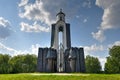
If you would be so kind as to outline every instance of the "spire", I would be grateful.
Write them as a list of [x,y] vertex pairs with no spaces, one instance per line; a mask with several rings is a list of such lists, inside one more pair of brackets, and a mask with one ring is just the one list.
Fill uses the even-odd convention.
[[62,12],[62,9],[60,9],[60,12]]

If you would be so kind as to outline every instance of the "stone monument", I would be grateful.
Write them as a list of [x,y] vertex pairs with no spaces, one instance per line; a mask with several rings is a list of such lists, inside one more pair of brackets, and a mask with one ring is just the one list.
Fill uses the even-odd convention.
[[[39,48],[38,53],[37,70],[39,72],[85,72],[85,67],[84,52],[83,48],[71,47],[71,43],[70,28],[70,24],[65,22],[65,15],[62,11],[61,9],[60,12],[56,15],[57,17],[57,22],[54,24],[52,24],[51,31],[51,47],[49,48]],[[59,42],[59,33],[62,32],[62,41],[59,45],[60,40]]]

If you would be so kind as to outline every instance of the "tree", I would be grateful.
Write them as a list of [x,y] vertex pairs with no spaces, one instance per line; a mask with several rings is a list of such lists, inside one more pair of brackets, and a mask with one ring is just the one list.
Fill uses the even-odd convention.
[[36,71],[37,63],[37,59],[36,55],[32,55],[26,54],[28,55],[25,55],[23,60],[24,60],[23,70],[24,69],[23,71],[26,72],[35,72]]
[[12,73],[19,73],[23,70],[22,69],[21,67],[23,62],[22,63],[23,59],[22,61],[22,55],[18,55],[13,57],[12,57],[9,62],[10,65],[12,65]]
[[97,57],[95,57],[87,55],[85,61],[86,68],[86,72],[91,73],[99,73],[101,70],[101,66],[99,61]]
[[12,69],[12,68],[9,64],[9,60],[11,57],[9,55],[5,54],[0,54],[0,73],[10,73]]
[[36,55],[32,55],[26,54],[28,55],[18,55],[11,58],[9,62],[10,64],[11,66],[12,64],[12,70],[13,68],[12,73],[16,73],[29,72],[35,72],[36,71],[37,59]]
[[120,46],[113,46],[113,47],[109,49],[109,57],[107,57],[107,62],[105,64],[105,69],[104,69],[106,73],[120,73]]

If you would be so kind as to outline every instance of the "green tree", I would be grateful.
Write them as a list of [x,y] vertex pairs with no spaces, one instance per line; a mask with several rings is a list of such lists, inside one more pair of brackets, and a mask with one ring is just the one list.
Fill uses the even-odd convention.
[[9,65],[9,61],[11,57],[9,55],[5,54],[0,54],[0,73],[10,73],[12,71],[12,67]]
[[25,72],[35,72],[36,71],[37,63],[37,59],[36,55],[31,55],[27,54],[26,56],[25,54],[23,61],[24,59],[23,63],[24,61],[23,70]]
[[104,69],[106,73],[120,73],[120,46],[113,46],[113,47],[109,49],[109,57],[107,57],[107,62],[105,64],[105,69]]
[[22,55],[19,55],[12,57],[9,62],[10,65],[12,65],[12,73],[20,73],[22,71],[21,66],[23,62],[22,63],[23,59],[22,61]]
[[12,64],[12,70],[13,68],[12,73],[16,73],[29,72],[35,72],[36,70],[37,61],[37,57],[35,55],[31,55],[27,54],[28,55],[19,55],[12,57],[10,61],[9,62],[11,66]]
[[91,73],[100,73],[101,69],[101,66],[99,61],[97,57],[92,57],[94,56],[87,55],[85,61],[86,68],[86,72]]

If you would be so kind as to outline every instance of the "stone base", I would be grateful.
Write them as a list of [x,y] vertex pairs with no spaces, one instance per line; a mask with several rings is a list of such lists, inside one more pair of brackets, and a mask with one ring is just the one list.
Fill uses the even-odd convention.
[[[64,66],[63,69],[64,71],[62,72],[69,72],[67,73],[72,72],[85,72],[85,63],[84,56],[84,52],[83,48],[79,48],[73,47],[69,49],[66,49],[64,53],[63,52],[64,56],[64,64],[63,62]],[[57,60],[58,56],[56,55],[60,54],[54,49],[50,48],[39,48],[38,56],[37,67],[37,71],[40,72],[59,72],[58,69],[61,65],[60,66],[56,66],[58,65],[58,60],[57,62],[58,58]]]

